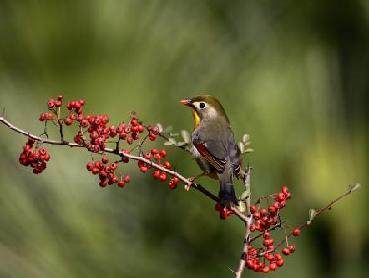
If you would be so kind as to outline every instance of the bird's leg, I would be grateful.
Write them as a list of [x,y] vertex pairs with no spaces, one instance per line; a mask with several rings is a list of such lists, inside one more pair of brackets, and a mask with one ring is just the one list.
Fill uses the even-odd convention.
[[204,172],[201,173],[201,174],[194,176],[188,178],[188,179],[191,183],[192,184],[186,184],[185,186],[185,190],[187,191],[191,190],[190,189],[193,182],[194,184],[194,181],[203,176],[207,174]]

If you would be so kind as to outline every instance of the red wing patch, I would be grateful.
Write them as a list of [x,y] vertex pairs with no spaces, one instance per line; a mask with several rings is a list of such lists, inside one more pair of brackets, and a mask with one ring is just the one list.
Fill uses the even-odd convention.
[[220,159],[212,155],[204,144],[195,144],[196,149],[197,149],[201,156],[205,158],[216,170],[216,171],[220,173],[224,172],[225,164],[226,163],[225,159]]

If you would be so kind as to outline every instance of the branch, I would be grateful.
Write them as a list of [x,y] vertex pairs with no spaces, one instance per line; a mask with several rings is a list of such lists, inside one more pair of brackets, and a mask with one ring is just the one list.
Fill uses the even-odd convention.
[[[328,204],[325,206],[317,210],[311,209],[310,212],[309,220],[308,220],[304,223],[296,227],[301,230],[311,225],[313,221],[316,217],[321,215],[321,214],[326,212],[332,209],[332,207],[336,205],[339,201],[351,194],[358,189],[361,185],[359,183],[355,183],[357,184],[349,185],[349,189],[347,191],[340,195]],[[285,239],[281,240],[276,247],[277,248],[281,246],[292,236],[293,236],[293,231],[290,232],[290,233],[286,235]],[[257,238],[253,238],[253,240],[255,239]]]
[[235,277],[237,278],[241,278],[245,268],[246,263],[245,260],[245,256],[247,256],[248,250],[249,241],[250,233],[250,226],[253,220],[252,214],[250,212],[251,190],[251,172],[252,168],[248,167],[247,171],[244,177],[244,179],[245,191],[249,194],[246,196],[244,201],[246,206],[246,211],[247,217],[245,223],[245,233],[244,237],[243,248],[239,264],[238,269],[235,273]]
[[[202,185],[193,182],[178,172],[173,170],[170,170],[150,160],[143,157],[125,153],[120,150],[109,148],[104,148],[104,152],[113,154],[118,155],[121,157],[126,157],[130,159],[143,162],[161,171],[176,177],[184,183],[190,186],[215,202],[219,202],[219,198],[215,195],[206,189]],[[3,117],[0,117],[0,122],[7,126],[12,130],[18,133],[33,139],[33,140],[41,142],[45,144],[66,146],[73,147],[79,147],[83,148],[86,147],[73,142],[69,142],[64,140],[58,141],[40,137],[19,128],[14,125],[9,121]],[[231,207],[231,209],[238,218],[244,222],[246,222],[247,218],[240,210],[235,207]]]

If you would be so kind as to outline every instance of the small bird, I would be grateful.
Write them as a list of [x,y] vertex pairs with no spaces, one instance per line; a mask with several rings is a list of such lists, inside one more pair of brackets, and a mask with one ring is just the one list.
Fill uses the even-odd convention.
[[221,204],[228,207],[232,204],[237,205],[238,203],[233,184],[233,177],[239,177],[240,173],[242,160],[239,148],[235,142],[234,135],[231,129],[229,121],[224,109],[219,100],[212,96],[208,95],[203,95],[188,99],[184,99],[179,102],[191,108],[194,120],[194,129],[192,133],[192,141],[193,145],[191,150],[199,166],[204,173],[212,178],[218,179],[220,183],[220,187],[219,196]]

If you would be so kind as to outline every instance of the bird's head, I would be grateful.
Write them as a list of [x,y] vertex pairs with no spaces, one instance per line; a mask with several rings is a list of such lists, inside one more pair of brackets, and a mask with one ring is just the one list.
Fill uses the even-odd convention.
[[224,109],[218,99],[212,96],[208,95],[197,96],[192,98],[184,99],[180,101],[182,104],[192,108],[195,123],[195,127],[203,120],[207,120],[224,119],[229,122]]

